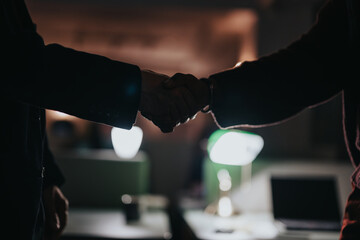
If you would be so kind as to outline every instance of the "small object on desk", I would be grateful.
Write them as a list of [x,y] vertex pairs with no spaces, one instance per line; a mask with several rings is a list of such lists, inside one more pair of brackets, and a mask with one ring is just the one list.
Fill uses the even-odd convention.
[[134,221],[138,221],[140,217],[139,208],[139,204],[137,199],[135,196],[127,195],[129,194],[124,194],[121,199],[125,214],[126,218],[126,222],[129,223]]
[[219,233],[229,233],[229,234],[234,232],[234,229],[216,229],[216,231],[214,232]]

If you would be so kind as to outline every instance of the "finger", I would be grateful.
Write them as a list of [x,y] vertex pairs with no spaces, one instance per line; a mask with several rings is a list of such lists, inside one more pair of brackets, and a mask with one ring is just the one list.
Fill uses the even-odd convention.
[[177,88],[173,90],[172,89],[172,94],[174,97],[174,101],[176,105],[177,110],[180,115],[178,121],[176,122],[184,123],[187,121],[190,116],[191,112],[189,107],[187,103],[184,98],[184,94],[188,91],[187,89],[182,87],[183,88]]
[[163,82],[163,87],[167,89],[177,88],[179,87],[183,87],[187,88],[194,97],[197,102],[199,103],[200,107],[204,107],[208,105],[209,93],[209,88],[207,84],[205,82],[198,79],[194,76],[190,74],[185,74],[177,73],[167,81]]
[[170,95],[168,90],[167,90],[161,88],[157,90],[156,94],[152,94],[146,93],[143,94],[143,101],[140,111],[143,116],[153,122],[157,126],[159,127],[162,132],[172,132],[174,127],[180,120],[180,114],[174,101],[174,98]]
[[140,110],[141,114],[146,118],[151,121],[155,119],[161,119],[166,122],[168,121],[171,122],[172,118],[170,112],[169,102],[169,98],[168,96],[164,96],[164,92],[160,92],[157,94],[153,94],[149,95],[144,93],[144,97],[146,97],[146,100]]
[[176,125],[177,124],[172,121],[164,121],[164,120],[160,118],[161,119],[154,119],[153,121],[154,125],[155,125],[164,133],[168,133],[172,132],[174,128]]
[[169,81],[167,81],[168,84],[164,88],[170,89],[174,91],[170,92],[172,93],[174,101],[175,101],[178,112],[180,115],[179,119],[178,119],[180,123],[184,123],[188,121],[189,117],[193,116],[190,110],[192,108],[189,106],[184,98],[184,93],[188,87],[188,83],[187,82],[189,79],[194,80],[194,77],[191,75],[186,75],[178,73],[173,76]]
[[162,115],[158,115],[154,114],[151,112],[146,112],[142,111],[141,113],[143,117],[149,120],[150,121],[158,121],[158,119],[161,119],[161,122],[171,122],[173,121],[170,115],[171,114]]
[[62,232],[67,224],[68,218],[68,200],[62,194],[58,196],[60,197],[59,198],[57,206],[57,213],[59,221],[59,229],[58,229],[60,233]]
[[176,73],[175,75],[163,82],[163,86],[168,89],[179,87],[184,87],[189,88],[189,87],[193,81],[198,81],[198,79],[194,76],[190,74],[188,74]]
[[159,127],[159,128],[163,133],[167,133],[172,132],[174,127],[175,127],[176,123],[171,119],[170,114],[164,115],[154,115],[150,113],[145,112],[141,112],[142,116],[151,121],[155,126]]
[[160,108],[159,109],[160,103],[158,99],[159,98],[158,94],[148,93],[143,93],[141,97],[141,103],[139,109],[142,115],[146,118],[150,120],[152,120],[154,117],[164,115],[163,110],[164,109]]
[[192,95],[188,89],[184,89],[183,92],[183,97],[184,101],[186,104],[187,105],[189,114],[188,115],[189,118],[193,119],[195,115],[196,115],[198,111],[200,111],[202,107],[200,105],[196,100],[194,96]]
[[164,126],[163,124],[160,128],[160,130],[164,133],[169,133],[173,132],[174,127],[170,125]]
[[171,123],[173,123],[173,125],[175,125],[180,122],[180,120],[182,117],[181,111],[182,111],[180,106],[178,106],[175,99],[171,100],[169,100],[169,111],[170,115]]
[[[59,219],[57,215],[55,205],[55,200],[52,198],[54,197],[50,197],[46,199],[47,202],[45,210],[46,218],[46,223],[48,227],[49,227],[51,231],[56,231],[60,226]],[[52,192],[48,194],[54,194],[56,193]]]
[[181,117],[181,113],[178,108],[176,102],[177,102],[176,97],[177,96],[172,93],[171,93],[167,90],[164,89],[158,96],[158,102],[157,106],[159,117],[163,118],[165,120],[166,118],[166,120],[174,125],[179,122]]
[[58,234],[60,227],[60,222],[58,217],[55,211],[52,211],[51,214],[46,214],[46,218],[45,231],[44,236],[46,240],[52,240],[59,239],[56,237],[60,234]]
[[180,82],[182,81],[175,81],[182,78],[180,77],[185,74],[179,73],[177,73],[175,74],[171,77],[167,79],[164,81],[163,82],[163,87],[164,87],[168,89],[174,88],[183,83]]

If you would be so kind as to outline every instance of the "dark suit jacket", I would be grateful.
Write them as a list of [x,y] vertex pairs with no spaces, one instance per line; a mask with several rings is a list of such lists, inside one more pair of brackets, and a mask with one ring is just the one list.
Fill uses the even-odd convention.
[[47,145],[45,127],[45,114],[44,109],[52,109],[64,112],[81,118],[114,126],[129,129],[135,121],[140,97],[141,81],[141,76],[139,68],[133,65],[111,60],[105,57],[77,51],[55,44],[45,45],[42,38],[38,35],[25,6],[23,0],[0,0],[0,29],[1,33],[0,52],[1,63],[0,68],[1,85],[0,106],[1,112],[0,123],[1,141],[0,148],[1,152],[0,159],[1,167],[0,198],[2,210],[0,215],[3,220],[0,229],[2,236],[14,236],[10,239],[37,239],[41,234],[41,228],[43,221],[43,215],[41,203],[41,193],[45,184],[61,184],[63,180],[61,173],[58,169]]
[[213,75],[215,87],[212,110],[218,124],[223,127],[237,126],[256,127],[266,126],[279,123],[297,114],[307,108],[326,102],[334,96],[341,93],[343,97],[343,110],[344,132],[349,154],[356,169],[352,177],[352,182],[360,189],[360,144],[359,140],[360,112],[360,95],[358,85],[359,81],[360,31],[360,5],[358,0],[329,0],[319,13],[317,21],[310,30],[299,39],[280,51],[251,62],[245,62],[239,67]]

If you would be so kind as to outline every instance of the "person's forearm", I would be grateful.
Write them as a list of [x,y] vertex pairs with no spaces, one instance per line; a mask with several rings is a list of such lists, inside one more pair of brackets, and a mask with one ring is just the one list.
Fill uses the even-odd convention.
[[39,35],[34,33],[25,33],[12,41],[8,40],[7,48],[2,57],[5,61],[3,75],[3,85],[1,93],[3,97],[44,108],[62,111],[66,113],[90,120],[124,128],[130,128],[135,121],[140,99],[141,81],[140,70],[137,66],[116,61],[98,55],[85,53],[53,44],[44,47],[42,39]]
[[41,79],[44,79],[44,93],[43,99],[44,107],[62,111],[66,113],[90,120],[103,123],[110,125],[130,129],[135,120],[139,105],[141,90],[141,75],[140,70],[137,66],[112,60],[102,56],[77,51],[72,49],[66,48],[56,44],[46,46],[44,74]]
[[261,126],[280,122],[294,115],[304,109],[323,102],[340,92],[343,87],[343,63],[344,53],[338,45],[346,47],[345,29],[346,29],[345,14],[339,7],[331,3],[319,14],[319,20],[309,32],[287,47],[277,52],[253,62],[244,62],[240,67],[216,74],[211,77],[215,81],[214,96],[212,110],[220,126],[225,127],[240,125],[246,125]]

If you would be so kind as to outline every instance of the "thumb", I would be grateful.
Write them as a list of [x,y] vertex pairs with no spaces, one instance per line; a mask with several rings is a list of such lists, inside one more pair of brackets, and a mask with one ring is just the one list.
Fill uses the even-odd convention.
[[48,219],[49,217],[48,221],[49,227],[54,231],[58,231],[60,228],[60,222],[59,217],[56,211],[55,210],[54,208],[53,211],[52,209],[50,214],[49,212]]
[[43,195],[43,201],[45,212],[45,217],[47,227],[53,230],[57,230],[60,226],[59,219],[57,215],[57,213],[55,205],[55,196],[54,187],[49,187],[45,189]]
[[162,82],[162,86],[166,89],[169,89],[176,88],[176,84],[174,82],[172,78],[169,78],[167,79]]
[[50,198],[49,200],[48,198],[46,213],[46,221],[50,229],[55,230],[55,231],[59,229],[60,228],[60,224],[59,217],[56,210],[55,202],[54,198]]

